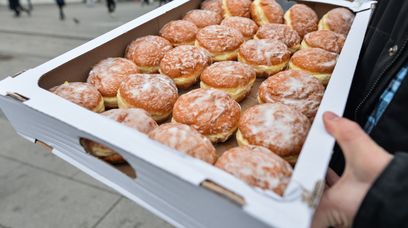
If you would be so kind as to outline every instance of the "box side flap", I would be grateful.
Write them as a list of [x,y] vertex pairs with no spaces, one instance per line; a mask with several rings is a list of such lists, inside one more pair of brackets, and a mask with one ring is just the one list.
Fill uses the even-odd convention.
[[[301,153],[292,178],[292,181],[287,192],[289,193],[297,187],[296,184],[300,184],[305,189],[310,192],[313,192],[316,185],[319,181],[324,180],[326,172],[332,153],[332,149],[334,145],[335,141],[325,130],[323,123],[322,116],[325,111],[331,111],[340,116],[343,114],[351,84],[366,30],[371,14],[371,9],[357,14],[348,36],[343,50],[333,73],[325,94],[318,111]],[[338,93],[339,90],[343,91],[343,96]]]

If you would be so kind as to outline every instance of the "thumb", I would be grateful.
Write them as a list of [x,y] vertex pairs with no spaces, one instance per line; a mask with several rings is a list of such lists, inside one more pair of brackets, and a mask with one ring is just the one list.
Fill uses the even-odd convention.
[[367,135],[361,128],[358,124],[345,118],[340,117],[335,114],[331,112],[327,112],[323,114],[323,118],[324,124],[328,133],[334,137],[341,148],[345,156],[346,160],[352,155],[353,151],[360,151],[365,152],[378,147]]
[[[382,148],[375,143],[361,128],[358,124],[345,118],[340,117],[330,111],[323,114],[323,119],[326,130],[334,137],[341,148],[344,154],[346,162],[346,169],[347,167],[361,171],[366,171],[361,169],[362,166],[368,168],[376,168],[382,166],[384,159],[387,160],[390,155]],[[370,158],[377,158],[375,159],[368,159]]]

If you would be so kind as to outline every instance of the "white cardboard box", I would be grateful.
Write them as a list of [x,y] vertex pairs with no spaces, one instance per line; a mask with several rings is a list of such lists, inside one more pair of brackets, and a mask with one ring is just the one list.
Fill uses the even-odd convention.
[[[143,35],[154,34],[168,21],[181,18],[187,11],[199,7],[200,0],[176,0],[119,27],[37,67],[7,78],[0,82],[0,107],[18,133],[30,141],[44,145],[56,155],[158,215],[177,227],[308,227],[324,186],[324,179],[335,140],[325,132],[321,117],[323,112],[329,110],[342,116],[365,33],[374,5],[373,1],[346,1],[324,0],[305,1],[321,15],[337,5],[349,8],[355,12],[356,16],[314,122],[309,133],[296,166],[289,186],[282,198],[274,193],[253,188],[230,175],[202,161],[188,157],[151,140],[146,136],[52,94],[45,90],[66,80],[75,81],[84,81],[91,66],[103,58],[123,55],[126,45],[132,40]],[[87,138],[111,147],[122,155],[130,164],[136,172],[136,176],[131,177],[86,153],[80,144],[80,138]]]

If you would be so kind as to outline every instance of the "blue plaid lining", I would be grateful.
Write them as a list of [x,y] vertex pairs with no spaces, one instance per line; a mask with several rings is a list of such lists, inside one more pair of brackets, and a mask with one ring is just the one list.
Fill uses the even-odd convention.
[[408,66],[405,66],[398,72],[396,76],[391,82],[381,96],[379,100],[379,102],[369,117],[364,127],[364,130],[368,133],[370,133],[377,124],[379,120],[388,106],[391,102],[394,96],[408,72]]

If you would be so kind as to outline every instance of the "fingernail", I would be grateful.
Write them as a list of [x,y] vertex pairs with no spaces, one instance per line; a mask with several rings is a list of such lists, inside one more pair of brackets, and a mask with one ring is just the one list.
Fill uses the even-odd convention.
[[326,119],[332,121],[339,119],[339,116],[332,112],[329,111],[324,113]]

